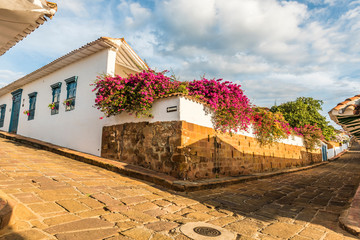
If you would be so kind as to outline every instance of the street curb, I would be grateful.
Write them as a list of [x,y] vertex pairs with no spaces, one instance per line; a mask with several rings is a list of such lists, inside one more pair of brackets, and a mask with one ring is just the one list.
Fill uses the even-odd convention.
[[212,189],[220,187],[224,187],[229,185],[261,179],[268,178],[284,174],[292,173],[307,170],[330,163],[328,161],[317,163],[307,166],[266,173],[259,173],[246,176],[232,177],[228,177],[194,181],[183,181],[162,173],[147,169],[137,166],[88,154],[62,147],[49,143],[15,134],[8,133],[0,130],[0,137],[14,141],[44,150],[48,151],[79,161],[93,165],[115,172],[131,177],[157,184],[172,190],[183,192],[189,192],[208,189]]
[[355,226],[354,226],[352,222],[348,220],[348,216],[349,210],[348,208],[347,210],[343,212],[339,218],[339,224],[341,228],[355,236],[360,237],[360,228]]
[[350,204],[350,207],[343,212],[340,216],[339,219],[339,223],[340,227],[352,234],[356,236],[360,237],[360,227],[359,223],[360,209],[360,185],[359,185],[355,194]]
[[348,152],[350,150],[348,149],[344,150],[344,151],[329,159],[327,160],[330,161],[335,161],[339,158],[344,154]]

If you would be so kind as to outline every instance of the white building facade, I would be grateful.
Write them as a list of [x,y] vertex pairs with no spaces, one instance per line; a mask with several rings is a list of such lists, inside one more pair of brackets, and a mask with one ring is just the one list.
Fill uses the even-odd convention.
[[[91,90],[95,87],[91,85],[100,74],[117,74],[123,77],[130,73],[134,73],[146,68],[146,64],[141,60],[123,39],[115,39],[102,37],[78,49],[73,51],[41,68],[6,86],[0,89],[0,130],[14,133],[28,137],[37,139],[91,154],[100,155],[102,128],[105,122],[99,118],[104,115],[94,107],[95,93]],[[51,103],[54,109],[50,108]]]

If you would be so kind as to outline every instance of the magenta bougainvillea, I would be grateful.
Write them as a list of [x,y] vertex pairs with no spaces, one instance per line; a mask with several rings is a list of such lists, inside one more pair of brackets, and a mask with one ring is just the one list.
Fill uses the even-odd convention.
[[181,82],[170,78],[164,75],[165,72],[156,72],[150,69],[134,74],[130,74],[127,78],[106,76],[100,76],[94,84],[96,93],[95,105],[99,109],[108,117],[125,111],[138,117],[145,116],[151,117],[151,108],[155,98],[174,93],[180,93],[192,96],[207,103],[211,107],[213,114],[214,125],[217,130],[225,132],[236,131],[242,129],[246,129],[250,123],[252,112],[249,99],[245,96],[239,85],[229,82],[220,80],[208,80],[204,78],[200,80],[195,80],[191,82]]
[[222,81],[222,79],[214,80],[216,79],[209,80],[204,78],[202,79],[189,82],[187,87],[190,96],[194,96],[207,103],[214,111],[213,120],[215,129],[224,132],[228,132],[242,130],[246,130],[250,123],[252,110],[250,106],[250,101],[244,94],[239,85],[228,81]]
[[281,139],[287,138],[293,131],[288,122],[284,118],[284,117],[280,112],[272,113],[267,108],[254,107],[253,110],[252,120],[253,124],[254,133],[258,142],[262,145],[271,144]]
[[314,125],[307,124],[303,126],[298,128],[296,127],[294,128],[294,132],[298,135],[303,136],[305,144],[305,147],[310,150],[316,149],[314,148],[318,145],[319,145],[321,140],[324,140],[324,136],[323,136],[321,128],[319,128],[316,124]]
[[125,111],[131,114],[134,114],[138,117],[144,116],[151,117],[150,111],[155,98],[161,96],[177,92],[187,94],[186,84],[179,81],[173,80],[163,74],[166,72],[156,72],[152,70],[144,71],[142,73],[130,74],[126,79],[118,75],[113,77],[111,76],[98,76],[97,81],[95,82],[93,91],[97,91],[96,94],[95,104],[97,108],[101,110],[107,117],[118,114]]
[[151,112],[152,105],[155,99],[168,94],[179,93],[193,97],[202,101],[207,104],[210,108],[215,129],[224,132],[235,132],[241,130],[245,130],[252,124],[257,138],[260,144],[270,144],[281,139],[286,137],[293,132],[304,137],[307,148],[313,149],[318,141],[322,138],[321,130],[316,126],[306,125],[304,127],[292,129],[286,121],[281,113],[272,113],[265,109],[256,107],[252,108],[249,100],[243,92],[240,85],[220,79],[216,80],[214,79],[210,80],[203,78],[200,80],[194,80],[190,82],[180,82],[165,75],[166,71],[159,72],[149,69],[135,74],[131,74],[125,78],[118,76],[99,76],[95,82],[93,91],[96,92],[95,106],[104,113],[107,117],[116,115],[125,112],[136,115],[138,117],[152,117]]

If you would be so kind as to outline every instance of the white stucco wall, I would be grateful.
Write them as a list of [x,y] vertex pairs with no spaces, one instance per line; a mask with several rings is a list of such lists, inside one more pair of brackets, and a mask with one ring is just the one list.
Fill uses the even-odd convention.
[[[203,105],[199,103],[190,100],[182,97],[180,99],[180,120],[186,121],[192,123],[202,126],[212,128],[213,126],[211,119],[211,114],[207,114]],[[279,140],[282,143],[288,144],[290,145],[303,146],[304,144],[303,138],[298,136],[290,136],[286,139]],[[238,134],[255,138],[252,127],[249,127],[247,131],[243,130],[236,133]]]
[[1,96],[0,97],[0,105],[6,104],[6,108],[5,113],[4,123],[3,127],[0,127],[0,130],[7,131],[9,130],[10,121],[11,115],[12,101],[12,97],[11,93],[8,93],[8,94]]
[[[23,86],[22,101],[17,134],[41,140],[62,146],[96,155],[100,155],[101,138],[103,122],[99,119],[103,114],[93,107],[96,94],[92,92],[93,86],[90,86],[99,74],[115,72],[115,52],[111,50],[103,50],[94,54],[35,81]],[[76,102],[75,109],[71,111],[66,111],[62,103],[66,98],[67,92],[64,80],[73,76],[78,76],[76,92]],[[52,100],[52,90],[50,85],[58,82],[62,82],[60,100],[59,113],[55,115],[51,115],[51,111],[48,107]],[[23,111],[29,109],[29,100],[28,93],[37,92],[35,119],[28,121],[27,115],[23,114]],[[12,106],[11,93],[0,97],[0,104],[7,103],[5,125],[1,130],[8,131]]]
[[114,125],[135,122],[133,123],[140,122],[150,122],[150,123],[162,121],[180,121],[180,115],[179,111],[171,112],[167,112],[167,107],[177,106],[179,110],[180,100],[179,97],[174,96],[174,97],[159,99],[155,100],[151,112],[154,118],[144,117],[140,117],[138,118],[134,115],[129,115],[128,113],[124,112],[116,116],[113,116],[108,118],[104,118],[103,121],[104,126],[110,126]]

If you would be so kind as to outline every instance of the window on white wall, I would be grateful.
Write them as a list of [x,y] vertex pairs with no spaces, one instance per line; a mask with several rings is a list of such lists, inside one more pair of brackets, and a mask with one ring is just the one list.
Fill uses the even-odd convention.
[[33,93],[28,94],[29,98],[29,109],[28,120],[33,120],[35,115],[35,110],[36,102],[37,92],[33,92]]
[[52,85],[51,84],[52,92],[52,101],[50,105],[49,106],[51,110],[51,115],[58,114],[59,112],[59,103],[60,99],[61,87],[62,83],[60,82],[59,82]]
[[74,109],[75,107],[76,94],[77,82],[78,77],[77,76],[73,76],[73,77],[66,79],[65,81],[67,85],[67,97],[64,103],[66,111],[70,111]]
[[2,104],[4,105],[0,105],[0,128],[4,126],[5,113],[6,109],[6,104]]

